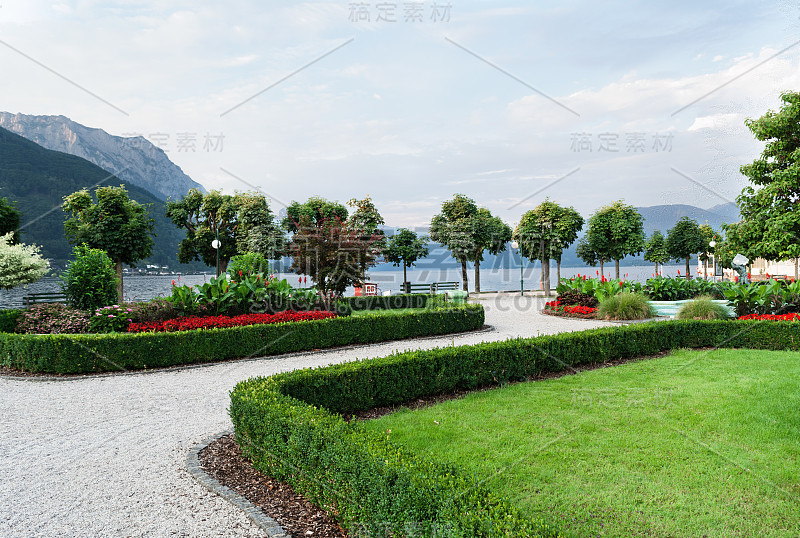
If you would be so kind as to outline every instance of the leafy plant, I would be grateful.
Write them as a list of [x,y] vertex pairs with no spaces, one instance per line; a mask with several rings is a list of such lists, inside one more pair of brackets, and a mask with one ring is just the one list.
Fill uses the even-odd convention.
[[601,300],[599,305],[597,314],[599,318],[609,320],[634,320],[651,318],[656,316],[656,311],[650,304],[647,296],[643,294],[623,291],[623,292],[613,295]]
[[73,307],[90,311],[100,307],[107,306],[115,303],[117,299],[117,287],[118,281],[113,262],[103,250],[92,248],[85,244],[76,246],[73,250],[74,260],[70,262],[65,272],[61,277],[63,282],[62,287],[67,299],[67,304]]
[[585,293],[579,290],[573,289],[569,289],[558,295],[557,300],[560,304],[568,306],[583,306],[593,308],[598,306],[599,302],[597,298],[592,294]]
[[130,306],[110,305],[112,306],[102,307],[95,310],[94,315],[90,317],[89,324],[89,331],[93,333],[101,333],[126,332],[129,325],[132,321],[131,317],[133,310]]
[[730,316],[727,309],[723,306],[714,302],[710,296],[701,296],[683,305],[678,312],[675,318],[679,319],[716,320],[729,319]]
[[258,252],[245,252],[245,253],[233,256],[230,260],[227,269],[231,279],[236,280],[248,276],[262,275],[262,278],[270,273],[270,267],[269,260],[262,254]]
[[90,316],[88,312],[59,303],[46,303],[33,306],[22,312],[17,321],[15,332],[33,334],[74,334],[88,332]]
[[[16,243],[14,239],[16,232],[9,232],[0,237],[0,289],[9,289],[38,281],[49,272],[49,262],[40,255],[38,246]],[[2,198],[0,198],[0,215],[2,215],[3,207]]]

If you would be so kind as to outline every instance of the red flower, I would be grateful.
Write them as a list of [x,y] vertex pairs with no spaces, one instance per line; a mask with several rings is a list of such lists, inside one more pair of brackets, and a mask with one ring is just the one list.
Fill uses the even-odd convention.
[[620,287],[623,287],[623,281],[620,281],[619,283]]
[[238,273],[241,279],[243,273],[241,272],[243,271],[239,270]]
[[677,273],[679,276],[681,274],[680,270],[678,270]]
[[174,287],[176,284],[174,278],[172,281],[172,286]]
[[248,314],[232,317],[223,316],[185,317],[158,322],[131,323],[128,328],[128,332],[169,332],[199,329],[221,328],[261,324],[292,322],[324,319],[334,317],[336,313],[324,311],[305,311],[301,312],[286,311],[274,314]]

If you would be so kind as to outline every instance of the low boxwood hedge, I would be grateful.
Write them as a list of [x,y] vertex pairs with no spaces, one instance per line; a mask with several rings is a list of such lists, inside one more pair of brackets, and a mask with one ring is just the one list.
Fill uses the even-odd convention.
[[19,309],[2,309],[0,312],[0,332],[13,332],[16,326],[18,319],[23,311]]
[[[388,357],[291,372],[243,381],[232,390],[230,413],[241,448],[259,470],[289,483],[320,506],[337,515],[342,526],[352,532],[369,531],[369,535],[430,536],[444,528],[449,536],[556,536],[560,531],[543,521],[527,519],[512,506],[457,469],[421,457],[362,427],[357,421],[346,422],[340,415],[381,406],[399,405],[416,398],[488,386],[591,363],[650,355],[677,348],[720,347],[796,350],[800,347],[800,323],[782,322],[698,321],[691,320],[647,323],[476,345],[400,353]],[[409,532],[409,525],[424,531]]]
[[431,295],[425,294],[402,294],[404,295],[384,296],[372,296],[346,297],[339,300],[342,304],[347,304],[353,311],[372,310],[406,309],[411,308],[425,308]]
[[40,373],[67,374],[133,370],[199,363],[254,356],[263,356],[356,344],[372,343],[406,338],[454,333],[478,329],[484,325],[484,311],[481,305],[468,305],[461,307],[398,313],[390,316],[339,317],[322,320],[164,333],[58,334],[48,335],[0,334],[0,364],[14,369]]

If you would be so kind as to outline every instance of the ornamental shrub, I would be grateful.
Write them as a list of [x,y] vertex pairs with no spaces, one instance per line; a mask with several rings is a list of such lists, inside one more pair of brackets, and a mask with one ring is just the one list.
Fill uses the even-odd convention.
[[9,333],[14,332],[18,320],[23,310],[15,309],[2,309],[0,312],[0,332]]
[[63,304],[55,303],[47,303],[34,305],[22,312],[18,319],[15,332],[19,333],[40,334],[68,334],[85,333],[89,331],[89,313]]
[[596,308],[600,302],[598,300],[594,295],[586,293],[576,289],[570,289],[572,290],[567,290],[557,296],[557,302],[562,305],[569,306],[582,306],[592,308]]
[[253,252],[246,252],[242,254],[234,256],[230,259],[228,266],[227,271],[231,279],[237,281],[243,276],[268,275],[270,272],[270,265],[268,260],[261,253]]
[[116,304],[117,298],[117,277],[113,262],[103,250],[91,248],[84,243],[75,247],[72,252],[75,259],[69,263],[67,270],[62,277],[62,287],[67,299],[67,304],[73,307],[90,311],[100,307]]
[[98,308],[90,318],[89,327],[89,331],[93,333],[101,333],[126,332],[129,325],[132,321],[131,316],[133,309],[128,306],[113,305],[110,306]]
[[682,305],[676,316],[677,319],[715,320],[727,319],[730,317],[727,309],[723,306],[714,302],[710,296],[701,296],[696,299]]
[[613,320],[634,320],[651,318],[657,315],[655,310],[649,302],[648,297],[642,293],[623,292],[608,297],[599,303],[597,314],[600,319]]

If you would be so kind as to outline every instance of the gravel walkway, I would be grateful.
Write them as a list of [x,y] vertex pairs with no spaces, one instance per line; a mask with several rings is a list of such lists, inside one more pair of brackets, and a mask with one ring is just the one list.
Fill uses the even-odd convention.
[[227,412],[230,390],[240,380],[299,368],[342,362],[358,358],[384,356],[394,351],[456,345],[584,329],[608,325],[602,322],[564,319],[541,315],[542,300],[502,294],[479,297],[487,309],[486,321],[497,330],[475,334],[382,344],[367,347],[280,358],[224,363],[207,367],[139,374],[52,381],[0,378],[0,537],[60,536],[262,536],[261,531],[225,501],[200,487],[183,468],[188,449],[201,440],[231,427]]

